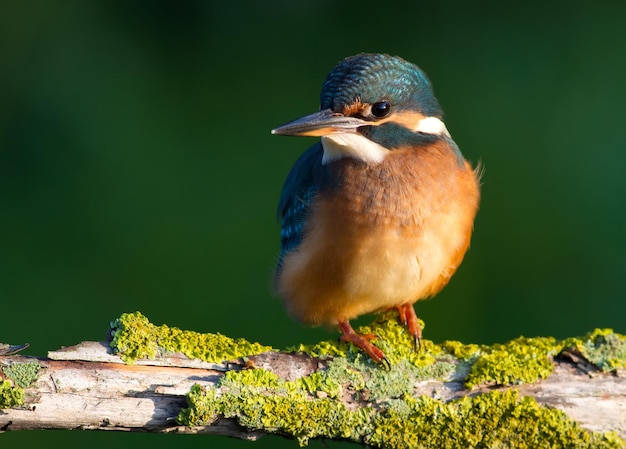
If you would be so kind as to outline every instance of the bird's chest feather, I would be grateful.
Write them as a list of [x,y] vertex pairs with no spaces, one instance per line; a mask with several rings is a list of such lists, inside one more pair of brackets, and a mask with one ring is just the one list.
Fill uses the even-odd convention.
[[479,196],[476,176],[467,162],[458,160],[446,143],[423,150],[395,150],[378,164],[365,164],[349,158],[335,161],[330,168],[332,181],[323,186],[313,204],[305,228],[305,236],[300,247],[285,264],[284,280],[291,280],[300,292],[305,289],[306,293],[292,293],[300,298],[300,305],[305,311],[294,315],[306,315],[306,304],[313,301],[318,314],[324,314],[320,302],[328,302],[328,316],[312,319],[305,316],[304,321],[332,321],[332,314],[346,318],[410,302],[435,294],[445,285],[460,263],[468,245]]

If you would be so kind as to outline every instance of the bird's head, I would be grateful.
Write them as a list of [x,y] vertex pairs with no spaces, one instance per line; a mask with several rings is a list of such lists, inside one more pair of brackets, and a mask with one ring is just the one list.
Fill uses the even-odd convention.
[[395,56],[362,53],[342,60],[331,70],[324,83],[320,98],[320,111],[295,120],[273,130],[273,134],[297,136],[321,136],[324,149],[323,163],[346,157],[350,157],[370,163],[380,163],[390,151],[450,136],[442,120],[442,111],[432,89],[431,83],[423,72],[415,65]]

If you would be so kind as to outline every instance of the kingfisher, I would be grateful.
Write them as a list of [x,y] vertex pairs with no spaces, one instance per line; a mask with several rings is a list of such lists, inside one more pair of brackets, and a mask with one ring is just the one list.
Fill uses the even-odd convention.
[[297,159],[284,182],[278,208],[281,230],[280,254],[275,277],[275,289],[291,317],[304,324],[338,326],[342,339],[365,351],[374,362],[390,365],[384,353],[375,343],[376,336],[356,333],[349,321],[363,314],[398,309],[400,319],[419,349],[421,330],[413,305],[417,300],[433,297],[445,286],[459,266],[469,246],[480,197],[480,170],[471,166],[451,137],[443,121],[443,112],[426,75],[419,67],[397,56],[362,53],[339,61],[325,78],[320,97],[320,110],[272,130],[272,134],[292,136],[317,136],[321,139]]

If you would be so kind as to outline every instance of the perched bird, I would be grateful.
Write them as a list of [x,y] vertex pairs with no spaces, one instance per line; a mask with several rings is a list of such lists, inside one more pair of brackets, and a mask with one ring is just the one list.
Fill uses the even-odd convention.
[[398,57],[384,54],[360,54],[342,59],[330,72],[322,87],[319,111],[273,129],[272,134],[295,136],[321,136],[321,140],[302,154],[293,166],[283,186],[278,210],[281,221],[281,251],[275,278],[275,287],[289,314],[299,321],[312,325],[338,325],[343,339],[361,348],[376,362],[389,363],[383,352],[372,341],[375,336],[357,334],[348,322],[359,315],[396,308],[419,349],[421,331],[412,303],[436,294],[446,285],[461,262],[468,248],[480,197],[478,171],[465,160],[442,120],[442,111],[427,77],[417,66]]

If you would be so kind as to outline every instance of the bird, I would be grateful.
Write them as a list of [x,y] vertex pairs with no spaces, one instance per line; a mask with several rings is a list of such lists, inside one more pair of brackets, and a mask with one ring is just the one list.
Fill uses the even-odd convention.
[[480,199],[480,163],[475,168],[465,159],[443,122],[443,111],[434,94],[431,82],[419,67],[399,57],[386,54],[361,53],[342,59],[331,69],[322,86],[319,111],[289,122],[272,130],[274,135],[319,137],[319,141],[299,156],[284,182],[278,205],[280,228],[280,252],[274,279],[275,291],[291,317],[306,325],[338,326],[342,339],[363,350],[375,362],[390,366],[388,358],[376,344],[376,335],[356,333],[349,321],[363,315],[397,308],[399,316],[419,351],[422,333],[414,307],[416,301],[434,296],[446,285],[459,266],[469,246]]

